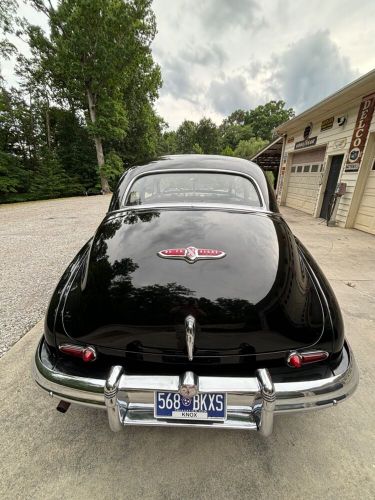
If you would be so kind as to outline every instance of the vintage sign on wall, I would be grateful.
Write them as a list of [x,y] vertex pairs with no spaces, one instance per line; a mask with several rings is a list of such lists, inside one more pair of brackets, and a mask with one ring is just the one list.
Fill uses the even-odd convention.
[[333,146],[334,149],[342,149],[346,144],[346,138],[342,138],[334,141]]
[[317,141],[317,136],[309,138],[296,142],[295,145],[294,149],[296,150],[303,149],[303,148],[315,145]]
[[360,166],[367,137],[375,106],[375,93],[367,96],[362,99],[359,110],[356,123],[351,141],[347,162],[345,168],[345,172],[358,172]]
[[333,116],[326,119],[321,122],[321,126],[320,130],[323,131],[325,131],[331,129],[333,126],[334,120],[334,116]]

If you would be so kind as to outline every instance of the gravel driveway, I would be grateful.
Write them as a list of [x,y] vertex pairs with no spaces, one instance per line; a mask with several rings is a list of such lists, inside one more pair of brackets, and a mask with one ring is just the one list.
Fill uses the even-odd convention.
[[91,236],[108,208],[110,196],[91,196],[4,205],[0,205],[0,357],[35,324],[43,317],[51,294],[60,276],[75,254]]

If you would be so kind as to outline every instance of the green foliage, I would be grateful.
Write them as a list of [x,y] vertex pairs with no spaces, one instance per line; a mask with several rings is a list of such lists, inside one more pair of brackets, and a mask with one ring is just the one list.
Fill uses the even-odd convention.
[[105,164],[101,168],[105,176],[108,180],[112,189],[115,187],[118,181],[124,170],[123,166],[123,162],[120,156],[113,151],[110,151],[106,156],[106,160]]
[[200,154],[218,154],[250,158],[272,139],[274,128],[294,115],[293,109],[286,109],[284,101],[273,101],[249,110],[236,109],[218,125],[205,116],[199,121],[184,120],[176,131],[170,131],[162,118],[158,116],[153,106],[161,84],[160,70],[153,60],[150,46],[156,32],[155,18],[151,8],[151,0],[55,0],[28,0],[39,12],[47,17],[49,30],[45,32],[38,26],[24,26],[17,17],[16,0],[0,0],[0,57],[8,57],[14,50],[7,37],[22,31],[29,43],[30,57],[18,55],[18,75],[21,79],[21,89],[6,89],[0,76],[0,189],[1,201],[14,201],[97,192],[114,186],[122,172],[132,164],[146,161],[163,154],[195,153]]
[[237,146],[234,151],[234,156],[236,156],[244,158],[249,159],[253,156],[264,147],[269,143],[267,141],[253,137],[248,140],[241,140]]
[[96,157],[94,148],[86,126],[82,118],[79,118],[74,111],[54,107],[50,109],[50,121],[52,140],[52,147],[64,170],[68,176],[74,178],[76,175],[86,191],[93,189],[99,182],[99,178]]
[[40,198],[50,198],[80,194],[84,194],[84,189],[75,178],[71,178],[67,176],[60,163],[54,154],[48,151],[46,151],[43,156],[40,164],[33,176],[31,182],[30,193],[35,195]]
[[219,137],[218,128],[212,120],[208,118],[202,118],[198,123],[196,129],[196,141],[200,146],[202,150],[205,154],[217,154],[219,149]]
[[183,154],[188,153],[192,153],[194,152],[193,148],[196,143],[196,136],[197,126],[194,122],[189,120],[185,120],[178,128],[176,132],[176,141],[177,151]]
[[35,68],[32,72],[34,76],[42,73],[59,98],[86,112],[89,133],[95,141],[98,166],[101,174],[102,188],[106,191],[108,184],[104,173],[108,170],[104,165],[103,148],[103,140],[118,141],[125,139],[131,126],[131,119],[140,120],[134,110],[136,97],[142,105],[149,104],[157,97],[157,92],[161,83],[160,70],[153,62],[150,46],[156,32],[155,18],[151,8],[151,0],[130,0],[126,2],[118,0],[65,0],[58,3],[55,10],[49,1],[33,0],[34,7],[48,16],[50,31],[49,38],[36,27],[30,27],[28,33],[33,56],[30,66]]
[[193,153],[198,154],[204,154],[203,148],[197,143],[194,144],[192,149]]
[[274,187],[275,177],[274,173],[271,171],[266,171],[265,174],[271,186]]
[[241,140],[247,140],[254,136],[253,135],[252,127],[249,125],[242,125],[234,123],[230,123],[226,118],[219,128],[221,139],[221,143],[224,147],[228,145],[233,149],[236,147]]
[[177,141],[177,135],[175,131],[166,131],[162,136],[160,140],[159,146],[160,148],[160,154],[165,154],[172,155],[177,153],[178,152]]
[[0,57],[7,59],[13,54],[16,50],[15,46],[8,40],[7,35],[14,32],[14,26],[16,19],[16,12],[18,4],[15,0],[0,0],[0,36]]
[[22,168],[18,159],[18,158],[11,154],[0,151],[0,195],[16,192],[27,184],[27,174],[26,170]]
[[221,152],[220,154],[224,156],[234,156],[234,152],[231,146],[229,145],[227,145]]
[[273,130],[282,123],[288,120],[294,116],[293,108],[285,109],[285,102],[281,100],[277,101],[272,100],[264,105],[260,105],[246,114],[245,119],[245,124],[250,125],[255,136],[267,141],[271,141],[273,137]]

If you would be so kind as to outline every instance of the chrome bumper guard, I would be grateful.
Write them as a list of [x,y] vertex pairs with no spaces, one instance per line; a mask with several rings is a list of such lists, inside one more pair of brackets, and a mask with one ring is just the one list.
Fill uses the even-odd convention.
[[[135,425],[193,427],[258,430],[265,437],[272,433],[274,414],[324,408],[334,405],[348,398],[355,390],[358,384],[359,376],[355,360],[349,346],[345,344],[341,363],[329,377],[323,379],[292,382],[273,383],[269,371],[264,368],[257,370],[255,377],[223,377],[197,376],[189,372],[181,376],[133,375],[127,374],[123,366],[112,366],[107,380],[74,376],[57,370],[50,359],[42,339],[36,352],[34,367],[34,376],[37,384],[51,395],[62,400],[83,405],[106,409],[110,427],[113,431],[119,431],[123,426]],[[154,419],[154,391],[178,391],[181,385],[194,375],[200,393],[227,393],[227,419],[222,422]]]

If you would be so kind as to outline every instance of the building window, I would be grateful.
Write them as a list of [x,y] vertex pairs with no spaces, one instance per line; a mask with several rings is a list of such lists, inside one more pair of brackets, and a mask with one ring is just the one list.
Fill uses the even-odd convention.
[[308,173],[310,169],[310,165],[306,165],[303,167],[303,171],[304,173]]
[[296,167],[294,166],[291,167],[291,171],[293,174],[296,170]]
[[302,172],[302,166],[297,166],[297,171],[298,173]]
[[372,170],[374,170],[375,172],[375,159],[373,163]]
[[315,173],[318,172],[319,166],[320,165],[312,165],[311,168],[311,173]]

